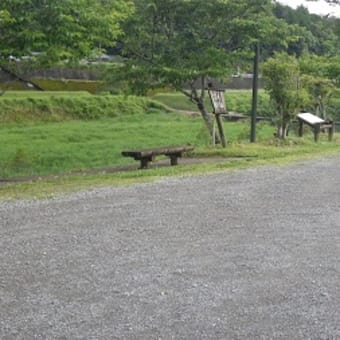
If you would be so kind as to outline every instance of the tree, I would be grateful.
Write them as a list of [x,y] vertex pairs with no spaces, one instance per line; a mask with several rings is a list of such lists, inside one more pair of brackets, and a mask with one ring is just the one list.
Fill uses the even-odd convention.
[[307,89],[311,97],[311,102],[314,113],[324,119],[328,119],[326,110],[331,96],[333,94],[335,87],[331,80],[327,78],[308,75],[302,76],[302,82]]
[[[330,4],[336,5],[340,5],[340,0],[323,0],[326,2]],[[312,2],[318,1],[320,0],[306,0]]]
[[297,39],[290,43],[287,50],[289,54],[294,54],[298,56],[305,52],[309,52],[321,55],[335,55],[340,52],[336,27],[336,19],[332,17],[318,15],[309,13],[308,9],[302,6],[300,6],[295,9],[278,3],[274,7],[274,12],[277,17],[286,21],[290,26]]
[[132,1],[118,0],[62,0],[58,1],[52,0],[2,0],[0,14],[0,67],[7,72],[13,72],[13,60],[18,60],[23,57],[28,58],[30,64],[47,66],[62,62],[72,62],[88,56],[101,50],[102,46],[112,46],[121,33],[121,23],[133,13],[133,5]]
[[312,76],[322,78],[326,78],[330,80],[336,87],[340,87],[340,55],[334,56],[318,56],[311,54],[304,54],[299,60],[300,67],[301,73]]
[[326,108],[337,85],[340,85],[340,57],[324,57],[308,54],[301,56],[299,62],[300,70],[303,75],[303,82],[308,90],[311,98],[311,106],[315,113],[325,119],[327,118]]
[[277,53],[263,64],[262,73],[266,83],[266,89],[268,92],[276,110],[278,125],[277,137],[284,139],[286,137],[290,120],[296,114],[298,110],[301,110],[308,100],[308,96],[305,90],[301,87],[299,65],[297,59],[284,53]]
[[125,35],[124,39],[125,55],[128,60],[120,70],[124,79],[129,79],[129,89],[140,94],[144,93],[149,87],[166,85],[184,93],[198,108],[211,133],[212,133],[212,119],[205,106],[205,91],[209,78],[223,78],[230,75],[234,64],[240,63],[245,57],[249,61],[253,51],[253,44],[262,37],[284,39],[285,32],[276,27],[282,27],[281,22],[276,26],[277,22],[272,14],[272,4],[270,0],[210,0],[135,0],[136,13],[125,25]]

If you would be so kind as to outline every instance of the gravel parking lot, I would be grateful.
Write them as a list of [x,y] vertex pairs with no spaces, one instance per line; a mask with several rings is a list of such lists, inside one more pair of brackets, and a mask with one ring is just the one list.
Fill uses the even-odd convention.
[[99,189],[48,200],[0,201],[0,339],[286,339],[340,339],[340,155],[317,160],[305,161],[282,167],[263,167],[201,176],[163,179],[157,183]]

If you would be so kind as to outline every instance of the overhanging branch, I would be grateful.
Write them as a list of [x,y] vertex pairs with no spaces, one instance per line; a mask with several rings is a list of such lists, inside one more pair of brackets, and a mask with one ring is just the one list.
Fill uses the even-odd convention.
[[22,77],[18,75],[9,69],[2,65],[0,65],[0,70],[14,78],[19,81],[26,84],[29,84],[34,88],[39,91],[44,91],[44,89],[34,82],[30,80],[25,79]]

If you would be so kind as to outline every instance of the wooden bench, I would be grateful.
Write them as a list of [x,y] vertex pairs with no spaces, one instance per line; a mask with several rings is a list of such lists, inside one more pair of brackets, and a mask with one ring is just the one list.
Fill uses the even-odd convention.
[[144,169],[148,168],[148,163],[154,161],[155,157],[159,155],[164,155],[169,157],[171,166],[174,166],[178,164],[178,158],[181,157],[183,152],[194,150],[194,146],[169,146],[167,147],[162,147],[136,150],[122,151],[122,155],[126,157],[131,157],[135,159],[140,161],[141,163],[140,169]]
[[310,113],[299,113],[297,116],[299,123],[299,130],[298,134],[301,138],[303,135],[303,125],[304,123],[312,127],[314,135],[314,140],[317,142],[319,139],[320,132],[323,131],[327,130],[328,132],[328,137],[330,142],[332,140],[335,129],[335,123],[332,121],[326,121],[315,115]]

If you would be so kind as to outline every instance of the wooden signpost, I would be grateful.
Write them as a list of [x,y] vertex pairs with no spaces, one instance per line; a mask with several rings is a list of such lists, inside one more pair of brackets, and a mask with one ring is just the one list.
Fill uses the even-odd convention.
[[220,90],[212,89],[210,88],[208,91],[213,109],[213,112],[215,116],[221,141],[223,147],[226,147],[226,141],[224,133],[223,125],[221,115],[227,113],[224,94],[224,90]]

